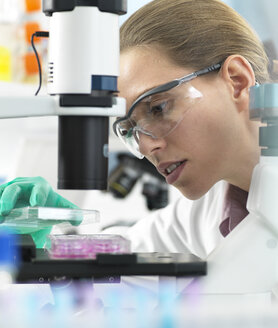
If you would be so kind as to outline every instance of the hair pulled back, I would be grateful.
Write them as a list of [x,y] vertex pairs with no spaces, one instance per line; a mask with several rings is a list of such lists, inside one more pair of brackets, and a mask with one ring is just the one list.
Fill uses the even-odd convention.
[[249,25],[237,12],[227,5],[219,0],[154,0],[149,3],[138,10],[122,25],[120,38],[121,52],[131,48],[145,46],[161,48],[171,60],[178,65],[198,69],[218,63],[225,59],[230,55],[236,54],[241,55],[247,59],[253,68],[256,78],[259,83],[263,83],[269,81],[268,66],[268,59],[261,41]]

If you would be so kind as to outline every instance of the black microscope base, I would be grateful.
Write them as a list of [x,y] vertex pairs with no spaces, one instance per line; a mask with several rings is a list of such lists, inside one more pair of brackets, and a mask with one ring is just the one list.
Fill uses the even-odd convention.
[[51,259],[47,250],[43,249],[35,249],[34,242],[28,238],[31,236],[21,236],[21,241],[19,241],[21,260],[16,278],[17,283],[48,283],[57,281],[72,280],[89,279],[112,282],[119,282],[121,276],[160,276],[193,277],[206,275],[207,269],[207,263],[192,254],[170,253],[142,253],[120,254],[97,254],[96,259]]

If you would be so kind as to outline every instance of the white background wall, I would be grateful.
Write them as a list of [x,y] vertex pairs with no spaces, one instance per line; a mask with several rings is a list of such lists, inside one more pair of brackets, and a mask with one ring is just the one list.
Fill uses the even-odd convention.
[[277,35],[278,27],[277,13],[278,11],[278,0],[222,0],[226,3],[232,7],[242,15],[251,25],[256,31],[260,37],[262,41],[265,41],[271,39],[275,44],[278,50],[278,33]]

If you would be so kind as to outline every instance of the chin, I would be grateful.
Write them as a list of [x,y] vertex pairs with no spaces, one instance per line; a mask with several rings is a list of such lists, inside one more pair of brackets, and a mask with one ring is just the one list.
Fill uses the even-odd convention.
[[187,199],[192,200],[197,200],[199,199],[207,193],[210,188],[207,188],[199,186],[179,186],[181,187],[176,187]]

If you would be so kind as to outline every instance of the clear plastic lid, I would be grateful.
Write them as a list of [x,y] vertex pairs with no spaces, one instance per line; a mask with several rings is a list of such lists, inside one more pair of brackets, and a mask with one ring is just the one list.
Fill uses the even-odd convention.
[[76,226],[80,224],[89,224],[99,222],[100,217],[99,212],[95,210],[79,209],[62,208],[46,207],[23,207],[13,209],[8,215],[3,217],[4,219],[3,223],[0,224],[0,227],[15,228],[30,228],[39,229],[53,226],[59,224],[70,224]]
[[96,254],[101,253],[109,253],[122,254],[131,252],[131,246],[130,241],[126,239],[121,236],[112,234],[92,234],[88,235],[49,235],[48,238],[51,242],[46,244],[49,245],[48,250],[50,257],[55,258],[87,258],[92,259],[96,258]]

